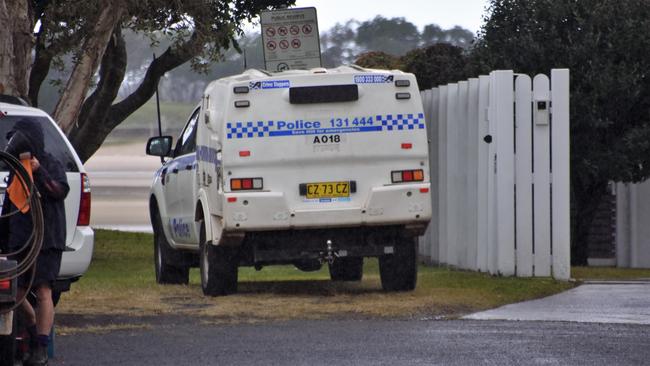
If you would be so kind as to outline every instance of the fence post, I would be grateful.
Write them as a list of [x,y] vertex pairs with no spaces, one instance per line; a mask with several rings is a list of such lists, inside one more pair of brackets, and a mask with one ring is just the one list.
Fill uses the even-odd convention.
[[630,250],[630,205],[632,204],[629,199],[630,193],[630,183],[616,183],[616,200],[617,204],[616,209],[616,251],[617,267],[627,268],[630,267],[630,260],[629,256]]
[[479,141],[479,123],[478,119],[479,111],[479,105],[478,101],[479,97],[479,79],[473,78],[469,79],[468,100],[468,108],[467,121],[468,125],[467,144],[467,185],[468,189],[467,198],[467,234],[466,238],[468,247],[468,260],[469,268],[475,270],[479,270],[478,259],[478,238],[477,234],[478,220],[478,158],[479,144],[483,143]]
[[498,225],[497,229],[497,269],[500,274],[507,276],[514,275],[515,271],[514,238],[514,156],[514,146],[513,71],[493,71],[495,86],[494,100],[491,95],[490,104],[495,107],[496,133],[495,139],[497,156],[496,163],[496,205]]
[[522,277],[529,277],[533,275],[533,205],[532,172],[532,120],[531,115],[532,93],[532,85],[531,78],[527,75],[517,75],[515,81],[515,112],[516,186],[516,275]]
[[439,205],[439,156],[438,146],[440,123],[438,119],[439,101],[439,88],[431,89],[431,102],[429,110],[430,120],[429,148],[430,158],[430,175],[432,211],[432,219],[429,225],[430,234],[430,240],[429,255],[432,262],[436,264],[440,262],[439,253],[439,217],[437,209]]
[[460,175],[458,162],[458,110],[457,106],[458,102],[458,84],[448,84],[447,87],[447,185],[447,193],[448,197],[447,206],[447,263],[452,266],[458,266],[458,219],[459,215],[458,210],[458,200],[460,195],[459,186]]
[[458,192],[456,205],[457,207],[457,218],[456,216],[458,237],[457,242],[458,267],[465,269],[475,269],[469,265],[469,248],[468,227],[470,223],[468,219],[468,125],[468,97],[469,85],[468,81],[458,81],[457,126],[458,130],[456,149],[458,156],[457,170],[458,174]]
[[488,225],[489,208],[488,201],[488,181],[493,176],[489,170],[489,162],[493,160],[489,151],[489,147],[493,145],[488,143],[483,139],[490,134],[488,119],[489,76],[483,75],[478,78],[478,107],[477,124],[478,128],[477,183],[478,188],[477,195],[477,262],[479,271],[488,271],[488,251],[490,240]]
[[447,189],[447,179],[448,175],[447,162],[447,101],[448,95],[447,86],[439,86],[439,108],[438,112],[439,132],[438,144],[439,178],[439,205],[438,209],[439,225],[439,238],[438,242],[439,248],[439,259],[441,263],[448,263],[447,249],[448,245],[447,222],[448,218],[447,213],[448,194]]
[[551,202],[550,155],[550,126],[548,122],[544,123],[538,115],[544,112],[538,108],[537,103],[546,103],[546,109],[550,100],[549,80],[546,75],[539,74],[533,78],[533,103],[534,125],[533,129],[534,141],[533,163],[534,175],[534,254],[535,276],[551,276]]
[[553,173],[552,177],[553,189],[552,203],[553,207],[553,219],[552,223],[553,231],[552,241],[553,245],[553,276],[557,279],[566,280],[570,278],[570,157],[569,92],[570,77],[568,69],[553,69],[551,73],[552,98],[553,103],[552,108],[552,149]]
[[[425,263],[431,263],[430,248],[432,244],[431,235],[432,237],[431,228],[431,222],[435,221],[432,219],[428,226],[424,235],[418,238],[418,254]],[[431,122],[430,107],[432,103],[432,90],[425,90],[420,93],[422,102],[428,140],[430,140],[432,127]],[[430,177],[433,171],[429,165]],[[429,160],[431,162],[431,156]]]

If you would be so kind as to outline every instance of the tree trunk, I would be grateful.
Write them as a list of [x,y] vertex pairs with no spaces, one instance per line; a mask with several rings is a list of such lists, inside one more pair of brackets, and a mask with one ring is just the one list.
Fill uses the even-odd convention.
[[[15,80],[13,72],[13,35],[11,32],[3,31],[0,34],[0,94],[15,94],[16,88]],[[0,0],[0,24],[10,24],[8,9],[5,0]]]
[[63,131],[67,134],[73,128],[89,89],[93,77],[99,66],[114,28],[119,21],[125,9],[123,2],[120,0],[115,0],[106,2],[97,19],[92,33],[85,39],[81,50],[81,54],[73,69],[70,77],[53,113],[55,119]]
[[31,64],[31,51],[34,41],[32,33],[34,28],[33,21],[32,1],[12,1],[0,0],[0,26],[3,30],[0,34],[0,84],[2,84],[3,93],[28,99],[28,77]]

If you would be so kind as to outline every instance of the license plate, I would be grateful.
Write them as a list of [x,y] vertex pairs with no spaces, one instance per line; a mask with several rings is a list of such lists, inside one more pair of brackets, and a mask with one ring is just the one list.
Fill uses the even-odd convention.
[[306,183],[307,188],[306,197],[308,199],[335,198],[342,197],[350,197],[350,182],[318,182],[316,183]]

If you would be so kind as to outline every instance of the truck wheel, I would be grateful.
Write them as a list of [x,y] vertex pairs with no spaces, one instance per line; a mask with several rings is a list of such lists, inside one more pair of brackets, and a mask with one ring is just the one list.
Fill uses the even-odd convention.
[[329,264],[330,277],[332,281],[361,281],[363,274],[363,257],[344,257],[342,258],[337,258],[333,263]]
[[201,284],[204,295],[211,296],[222,296],[235,293],[237,292],[238,271],[238,248],[211,245],[206,242],[205,226],[202,222],[200,234],[200,264]]
[[417,238],[409,238],[407,239],[398,239],[394,249],[394,254],[383,255],[379,257],[379,265],[382,287],[384,291],[409,291],[415,289],[417,278]]
[[156,282],[160,284],[188,284],[189,280],[189,267],[185,262],[184,253],[174,250],[169,244],[165,237],[159,213],[156,209],[154,212],[154,222],[153,226],[154,236],[154,258]]

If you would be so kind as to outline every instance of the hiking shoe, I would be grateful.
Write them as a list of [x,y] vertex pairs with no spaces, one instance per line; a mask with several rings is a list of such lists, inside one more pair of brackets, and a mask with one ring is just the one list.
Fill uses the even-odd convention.
[[48,366],[48,360],[47,347],[38,345],[32,350],[30,357],[25,363],[26,366]]

